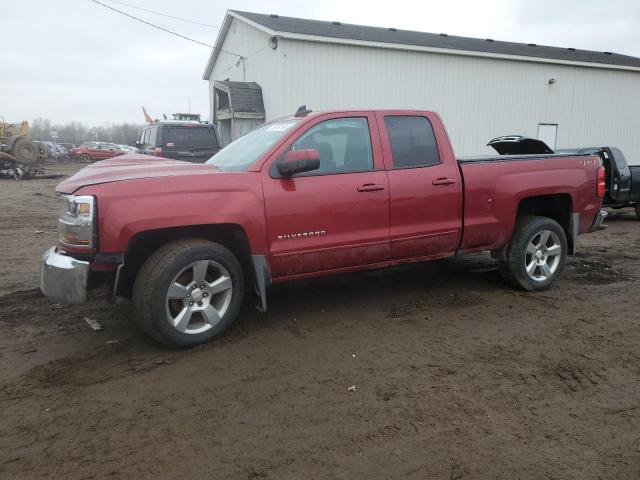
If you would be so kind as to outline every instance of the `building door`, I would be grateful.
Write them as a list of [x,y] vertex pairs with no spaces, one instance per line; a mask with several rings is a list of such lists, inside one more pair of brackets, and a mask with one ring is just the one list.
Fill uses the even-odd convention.
[[223,147],[227,146],[228,144],[232,142],[231,133],[231,119],[225,119],[218,122],[218,128],[221,142]]
[[558,124],[538,124],[538,139],[542,141],[554,151],[556,147],[556,141]]

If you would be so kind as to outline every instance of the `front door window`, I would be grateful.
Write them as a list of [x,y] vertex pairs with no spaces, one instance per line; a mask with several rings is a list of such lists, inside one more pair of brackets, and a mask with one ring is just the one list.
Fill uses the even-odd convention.
[[318,150],[320,157],[320,168],[312,171],[301,174],[298,176],[310,176],[368,171],[373,169],[373,160],[371,142],[367,119],[362,117],[354,117],[329,120],[318,124],[302,135],[292,146],[292,150],[313,149]]
[[[280,151],[264,172],[263,183],[269,243],[271,272],[274,278],[280,278],[325,271],[334,271],[383,262],[389,259],[389,192],[386,172],[383,167],[380,145],[371,139],[379,139],[374,114],[349,117],[332,118],[316,123],[298,136],[284,151]],[[284,178],[279,175],[276,163],[283,158],[288,150],[318,150],[321,168]]]

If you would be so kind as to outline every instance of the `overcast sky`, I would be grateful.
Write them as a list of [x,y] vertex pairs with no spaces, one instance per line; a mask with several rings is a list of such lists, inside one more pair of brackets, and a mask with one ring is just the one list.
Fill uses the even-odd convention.
[[[11,121],[32,120],[37,117],[49,118],[54,122],[80,121],[93,125],[114,122],[143,122],[141,104],[155,117],[187,110],[191,98],[191,111],[208,116],[208,90],[202,74],[211,49],[167,34],[109,10],[88,0],[2,0],[0,12],[0,32],[4,41],[0,53],[0,115]],[[226,9],[233,9],[342,22],[512,41],[622,53],[640,57],[640,0],[538,0],[534,2],[523,0],[374,1],[366,0],[277,1],[237,0],[228,2],[201,0],[120,0],[128,4],[211,25],[221,25]],[[215,43],[217,29],[164,17],[107,0],[100,0],[135,16],[208,44]]]

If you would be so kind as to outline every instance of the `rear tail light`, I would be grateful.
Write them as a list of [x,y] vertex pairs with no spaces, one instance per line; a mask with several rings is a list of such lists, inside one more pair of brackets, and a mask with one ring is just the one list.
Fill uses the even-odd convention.
[[160,147],[156,147],[154,150],[154,156],[162,156],[162,148]]
[[606,185],[605,180],[605,170],[604,166],[600,165],[598,169],[597,178],[597,195],[599,198],[603,198],[605,194]]

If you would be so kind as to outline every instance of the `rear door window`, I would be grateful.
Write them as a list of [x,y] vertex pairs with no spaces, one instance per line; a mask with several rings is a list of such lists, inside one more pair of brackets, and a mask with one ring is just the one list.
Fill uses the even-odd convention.
[[197,149],[217,149],[217,141],[214,129],[210,127],[166,126],[163,135],[163,147],[188,150]]
[[440,163],[436,140],[432,126],[427,118],[420,116],[385,116],[385,122],[391,146],[394,168],[411,168],[431,166]]

